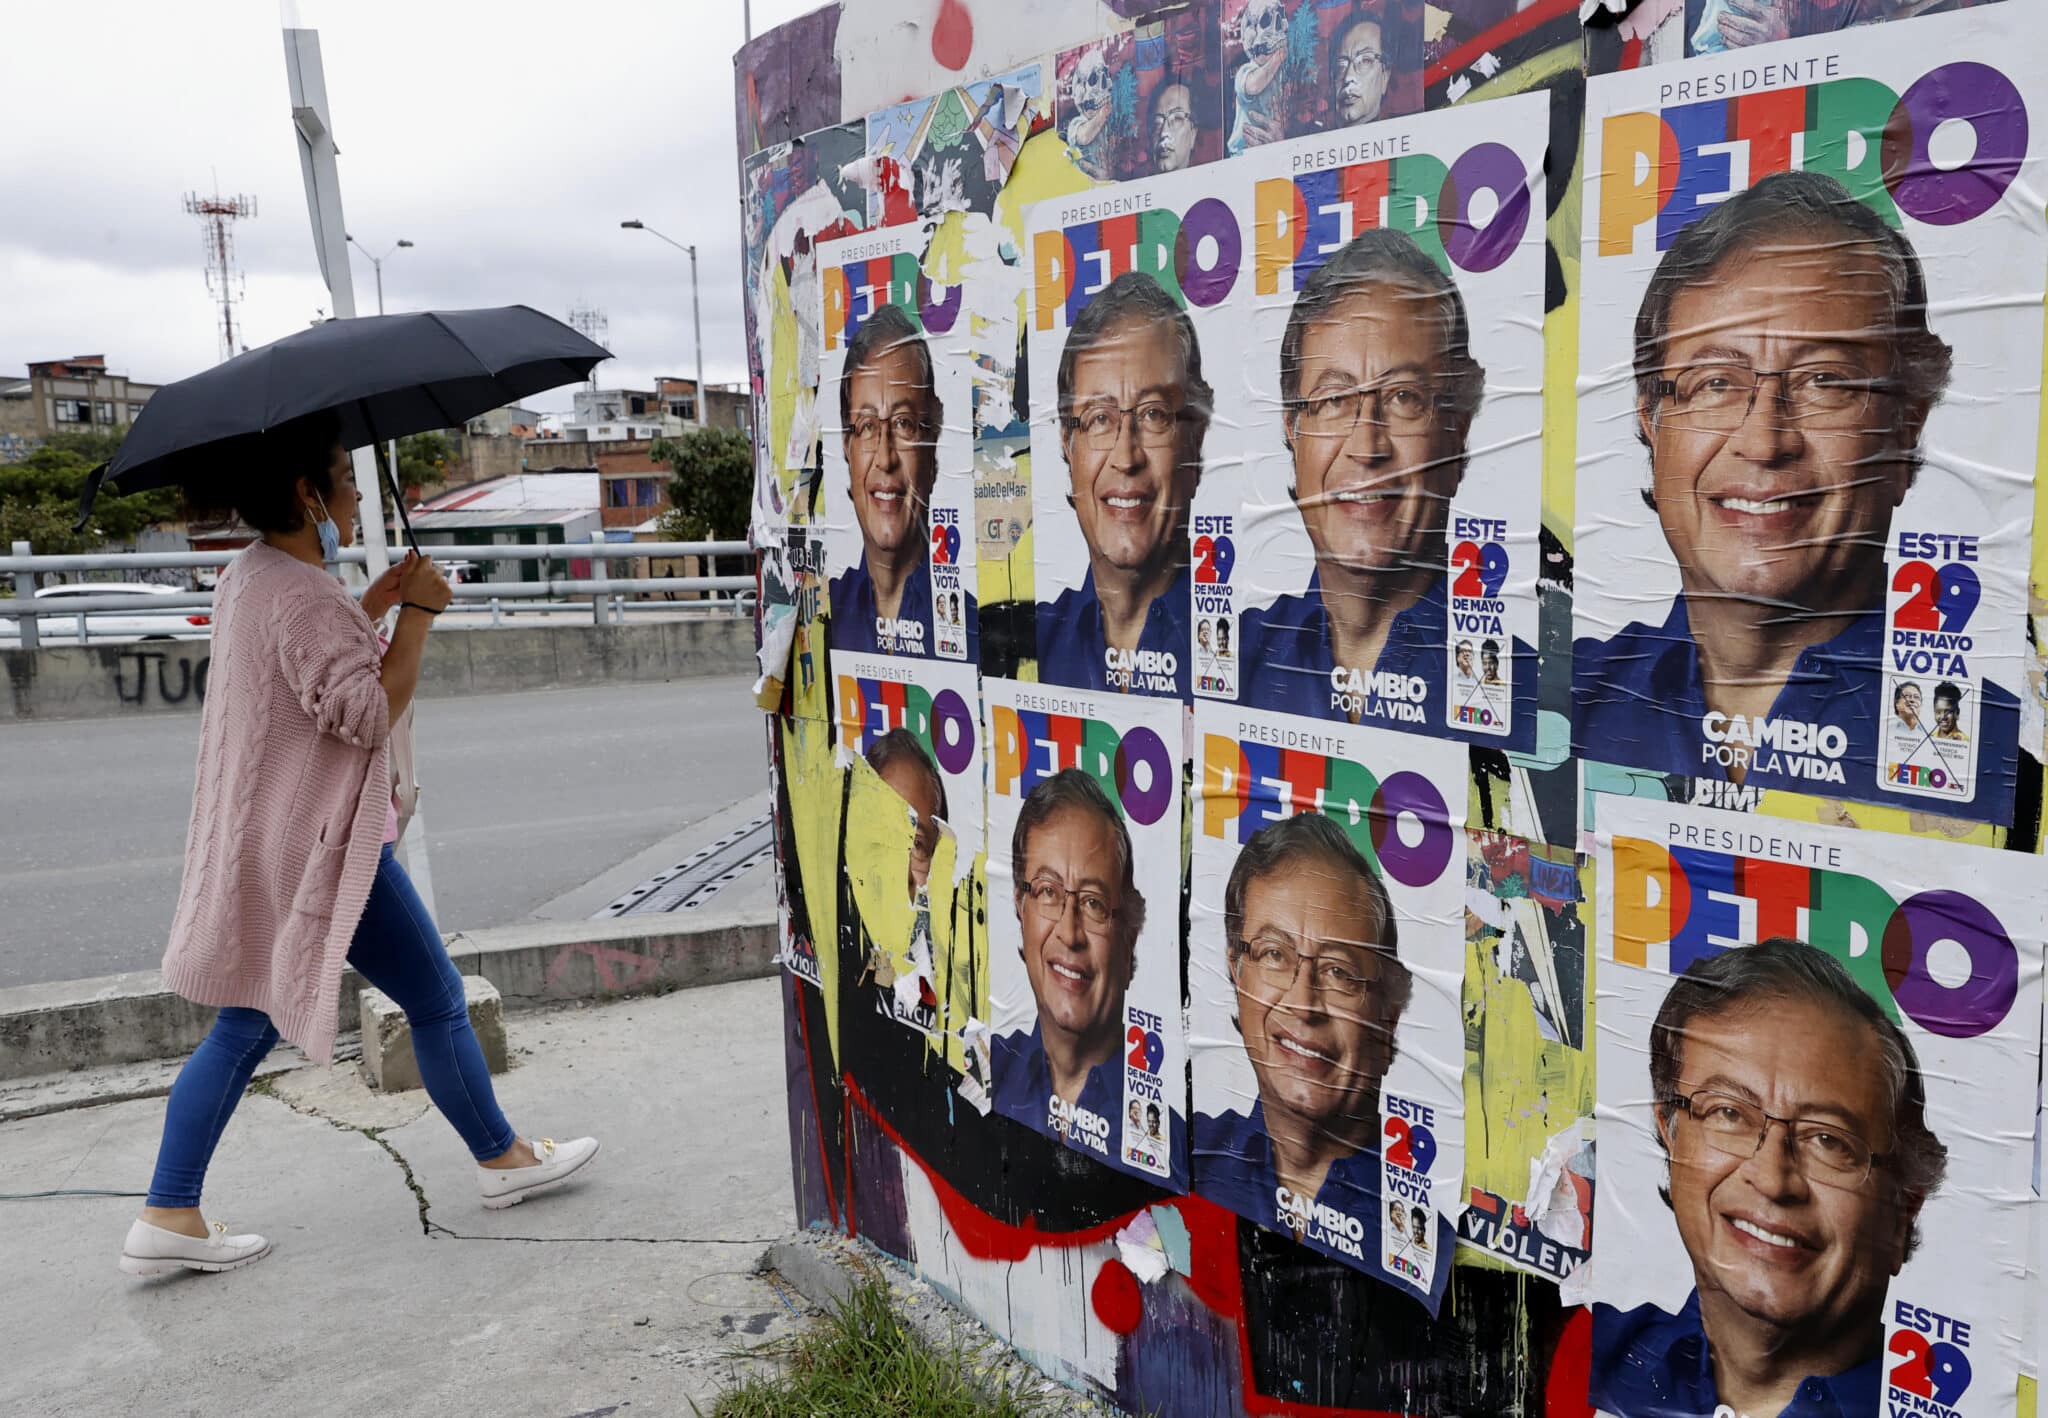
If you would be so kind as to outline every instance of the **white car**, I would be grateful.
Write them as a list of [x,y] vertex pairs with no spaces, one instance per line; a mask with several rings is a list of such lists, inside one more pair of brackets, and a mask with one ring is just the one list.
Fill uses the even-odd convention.
[[[116,640],[206,639],[211,635],[211,619],[206,607],[152,607],[153,598],[180,594],[177,588],[155,584],[126,582],[73,584],[43,587],[34,594],[38,604],[60,612],[66,602],[94,598],[118,597],[131,604],[113,610],[89,612],[88,618],[91,641]],[[79,644],[77,616],[45,616],[40,619],[39,642]],[[11,617],[0,617],[0,639],[19,641],[19,623]]]

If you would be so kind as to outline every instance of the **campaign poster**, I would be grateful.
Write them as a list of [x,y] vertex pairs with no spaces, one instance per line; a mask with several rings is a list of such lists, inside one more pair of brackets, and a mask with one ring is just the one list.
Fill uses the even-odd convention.
[[1222,0],[1188,0],[1141,19],[1134,31],[1133,66],[1141,143],[1132,146],[1125,177],[1170,173],[1215,161],[1222,156],[1223,125],[1219,12]]
[[1221,34],[1225,72],[1228,156],[1306,133],[1325,133],[1413,113],[1422,108],[1425,8],[1421,0],[1224,0]]
[[953,87],[873,113],[867,119],[868,158],[873,173],[869,209],[871,227],[916,223],[928,229],[954,210],[990,214],[1027,137],[1040,103],[1043,67],[1032,64],[995,77]]
[[1027,331],[1038,674],[1040,681],[1093,691],[1184,699],[1190,695],[1197,630],[1191,612],[1193,542],[1188,521],[1198,486],[1215,477],[1227,480],[1267,413],[1253,407],[1237,369],[1251,347],[1238,292],[1250,270],[1239,221],[1251,193],[1236,164],[1226,163],[1039,201],[1027,217],[1031,278]]
[[1533,843],[1503,832],[1469,831],[1466,852],[1464,1014],[1467,1023],[1464,1083],[1467,1116],[1466,1205],[1457,1222],[1460,1245],[1508,1266],[1561,1283],[1590,1258],[1595,1183],[1593,1067],[1587,941],[1590,914],[1577,857],[1569,848]]
[[1462,1197],[1465,1032],[1462,1018],[1465,752],[1455,745],[1199,702],[1194,711],[1195,762],[1189,946],[1193,1192],[1403,1291],[1435,1313],[1446,1290]]
[[975,559],[971,361],[966,354],[962,288],[933,281],[921,264],[925,238],[913,227],[897,227],[819,246],[822,358],[821,408],[826,565],[830,581],[830,642],[834,652],[978,664]]
[[988,738],[988,915],[995,1110],[1104,1164],[1177,1190],[1187,1189],[1186,1057],[1183,1033],[1180,933],[1183,716],[1178,704],[993,679],[984,681]]
[[1087,176],[1100,182],[1115,181],[1132,167],[1131,153],[1138,141],[1137,78],[1134,66],[1134,36],[1126,29],[1057,54],[1054,66],[1057,79],[1055,118],[1072,162]]
[[[1238,160],[1251,195],[1243,237],[1247,314],[1239,383],[1249,389],[1252,423],[1244,458],[1210,470],[1195,501],[1196,696],[1229,699],[1255,708],[1525,751],[1535,748],[1538,543],[1541,523],[1546,94],[1536,93],[1262,148]],[[1205,623],[1226,673],[1204,674]]]
[[2035,1067],[2041,1040],[2042,902],[2037,864],[2019,854],[1632,799],[1601,802],[1597,850],[1600,1023],[1597,1057],[1600,1186],[1596,1195],[1591,1404],[1615,1416],[1796,1410],[1957,1418],[2013,1413],[2025,1338]]
[[819,356],[817,243],[860,231],[866,223],[868,198],[848,175],[860,170],[865,149],[864,124],[856,122],[814,132],[753,154],[742,165],[742,203],[744,212],[745,300],[751,390],[755,404],[757,505],[800,522],[814,515],[816,453]]
[[1995,6],[1968,14],[1937,15],[1591,79],[1587,97],[1574,648],[1574,753],[1610,764],[1890,805],[2002,825],[2012,819],[2041,374],[2043,276],[2048,254],[2037,170],[2044,114],[2028,107],[2045,57],[2040,28],[2021,7]]
[[[845,853],[846,874],[855,880],[869,942],[869,969],[878,1009],[901,1024],[934,1039],[964,1040],[978,1009],[973,966],[956,967],[948,952],[977,899],[974,879],[983,842],[983,777],[977,668],[887,656],[839,654],[833,658],[835,719],[840,749],[862,757],[880,781],[862,799],[860,812],[850,803]],[[960,944],[971,947],[982,933],[978,926]]]

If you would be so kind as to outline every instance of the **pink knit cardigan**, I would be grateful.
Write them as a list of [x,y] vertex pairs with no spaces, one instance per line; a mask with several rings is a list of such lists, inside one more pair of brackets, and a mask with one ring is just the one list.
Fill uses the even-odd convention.
[[330,1061],[336,1033],[339,987],[346,956],[374,880],[390,798],[388,702],[381,683],[379,646],[370,621],[341,583],[322,570],[258,541],[234,560],[219,581],[194,800],[179,900],[162,969],[168,987],[199,1004],[258,1008],[317,1064]]

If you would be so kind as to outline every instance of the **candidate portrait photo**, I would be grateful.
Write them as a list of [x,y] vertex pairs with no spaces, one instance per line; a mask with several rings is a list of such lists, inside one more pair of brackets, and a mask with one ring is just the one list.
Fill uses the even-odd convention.
[[[931,502],[938,475],[939,446],[947,412],[939,393],[930,343],[902,308],[884,303],[864,319],[847,343],[843,368],[838,380],[839,440],[844,455],[846,486],[860,543],[859,560],[830,578],[829,595],[832,649],[857,653],[931,658],[937,653],[940,617],[933,587]],[[968,663],[977,660],[977,616],[974,594],[948,591],[945,596],[961,595]]]
[[[1879,798],[1891,710],[1886,692],[1888,555],[1902,507],[1923,471],[1923,431],[1967,358],[1931,327],[1927,275],[1913,239],[1822,172],[1776,172],[1715,206],[1673,239],[1641,294],[1634,321],[1632,426],[1644,474],[1636,485],[1679,584],[1666,609],[1639,591],[1626,566],[1582,560],[1574,672],[1574,752],[1596,760],[1759,787]],[[1950,687],[1962,698],[1977,693],[1978,775],[1971,801],[1981,817],[2008,812],[2019,719],[2016,697],[1994,682]],[[1602,511],[1581,480],[1581,526]],[[1607,520],[1626,523],[1631,509],[1614,507]],[[1981,646],[1972,664],[1995,663]]]
[[[1172,294],[1144,272],[1126,272],[1093,297],[1071,324],[1055,370],[1057,438],[1064,469],[1066,515],[1042,498],[1040,516],[1071,516],[1085,546],[1085,566],[1055,565],[1041,528],[1036,624],[1039,679],[1048,683],[1099,691],[1186,698],[1190,688],[1190,505],[1202,473],[1203,445],[1213,404],[1194,324]],[[1034,477],[1060,479],[1058,465],[1035,468]]]
[[1665,1179],[1656,1192],[1612,1198],[1620,1211],[1668,1207],[1683,1253],[1666,1257],[1628,1250],[1625,1266],[1689,1271],[1692,1291],[1675,1311],[1655,1304],[1594,1306],[1591,1403],[1617,1418],[1663,1418],[1671,1414],[1858,1415],[1882,1411],[1887,1290],[1918,1245],[1921,1207],[1943,1187],[1949,1151],[1932,1129],[1920,1061],[1904,1030],[1832,955],[1800,940],[1778,938],[1700,958],[1670,983],[1648,1035],[1648,1107]]
[[[1196,1192],[1262,1226],[1288,1234],[1407,1291],[1434,1309],[1443,1293],[1451,1266],[1435,1264],[1427,1290],[1382,1272],[1383,1244],[1414,1245],[1412,1214],[1398,1198],[1382,1199],[1381,1096],[1399,1048],[1396,1034],[1413,995],[1414,975],[1401,957],[1401,922],[1381,876],[1334,820],[1308,811],[1263,827],[1238,851],[1223,892],[1224,962],[1236,1034],[1257,1084],[1255,1098],[1237,1098],[1220,1088],[1198,1096],[1191,1134]],[[1439,1220],[1425,1227],[1423,1249],[1448,1245],[1450,1228]],[[1399,1231],[1383,1230],[1395,1210],[1404,1218]]]
[[[1471,428],[1485,397],[1486,372],[1472,353],[1471,319],[1458,285],[1436,260],[1405,232],[1373,228],[1351,239],[1307,279],[1293,303],[1276,354],[1281,411],[1275,431],[1292,464],[1287,493],[1314,555],[1307,586],[1243,614],[1239,701],[1259,709],[1456,737],[1446,697],[1461,694],[1450,673],[1450,511],[1469,470]],[[1523,739],[1533,735],[1537,665],[1532,648],[1516,637],[1509,671]],[[1471,677],[1461,697],[1494,696],[1501,683],[1496,642],[1493,684]]]

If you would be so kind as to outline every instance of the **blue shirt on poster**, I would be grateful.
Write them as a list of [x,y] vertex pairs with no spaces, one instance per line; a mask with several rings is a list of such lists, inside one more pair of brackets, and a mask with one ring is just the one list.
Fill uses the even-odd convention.
[[1137,647],[1138,654],[1167,652],[1173,656],[1172,689],[1166,689],[1163,675],[1140,668],[1133,671],[1135,685],[1112,683],[1106,661],[1107,647],[1101,624],[1101,609],[1091,570],[1080,587],[1061,592],[1054,601],[1037,603],[1036,628],[1040,682],[1102,692],[1134,692],[1156,696],[1188,698],[1190,691],[1190,571],[1184,567],[1170,587],[1150,604]]
[[[1123,1063],[1118,1057],[1090,1069],[1075,1106],[1098,1115],[1110,1125],[1107,1137],[1099,1141],[1078,1129],[1069,1132],[1068,1145],[1105,1163],[1164,1185],[1185,1186],[1184,1124],[1179,1113],[1166,1103],[1160,1104],[1166,1128],[1168,1171],[1165,1176],[1124,1162],[1121,1157],[1123,1090]],[[990,1044],[994,1110],[1039,1132],[1053,1134],[1048,1104],[1053,1090],[1049,1064],[1044,1050],[1041,1026],[1035,1024],[1029,1032],[996,1036]]]
[[[864,553],[859,563],[832,579],[830,589],[831,645],[834,650],[875,655],[899,655],[923,658],[951,658],[937,655],[937,626],[934,614],[930,564],[926,562],[905,582],[896,619],[898,624],[915,624],[922,629],[922,638],[883,635],[879,628],[873,582]],[[967,645],[961,663],[978,664],[977,606],[972,592],[960,589]]]
[[[1506,750],[1529,751],[1534,748],[1537,705],[1536,656],[1519,637],[1511,640],[1509,676],[1512,687],[1512,731],[1506,735],[1490,734],[1447,723],[1448,663],[1448,600],[1445,578],[1439,577],[1419,601],[1395,617],[1373,672],[1422,679],[1426,690],[1417,708],[1421,722],[1362,713],[1360,723],[1369,726],[1424,733]],[[1245,612],[1241,626],[1242,651],[1240,702],[1249,707],[1328,720],[1348,721],[1349,713],[1335,702],[1331,674],[1336,662],[1318,572],[1302,594],[1280,596],[1268,606]],[[1476,690],[1460,695],[1477,703]],[[1475,646],[1486,637],[1472,635]]]
[[[1976,786],[1973,796],[1941,805],[1932,797],[1886,791],[1879,785],[1880,751],[1887,716],[1883,685],[1884,624],[1881,613],[1862,613],[1839,635],[1803,650],[1768,714],[1772,721],[1791,720],[1840,729],[1848,747],[1840,759],[1843,783],[1795,776],[1784,764],[1809,762],[1812,754],[1763,751],[1751,758],[1744,787],[1827,793],[2002,822],[2010,819],[2016,767],[2019,703],[2009,691],[1982,680]],[[1580,638],[1574,646],[1573,753],[1599,762],[1726,781],[1729,769],[1706,754],[1702,720],[1708,712],[1697,646],[1690,631],[1685,597],[1679,594],[1662,626],[1633,622],[1607,641]]]
[[[1707,1337],[1703,1329],[1697,1290],[1675,1317],[1648,1303],[1625,1313],[1605,1304],[1594,1304],[1589,1403],[1600,1411],[1625,1418],[1709,1418],[1720,1404]],[[1882,1355],[1874,1349],[1870,1359],[1836,1376],[1807,1376],[1777,1418],[1861,1418],[1881,1412]]]
[[[1193,1121],[1193,1166],[1196,1193],[1267,1229],[1291,1234],[1293,1227],[1282,1219],[1277,1202],[1278,1182],[1261,1101],[1246,1116],[1231,1111],[1218,1115],[1196,1114]],[[1381,1155],[1374,1145],[1332,1163],[1314,1202],[1356,1219],[1362,1231],[1358,1257],[1308,1236],[1302,1243],[1353,1266],[1425,1304],[1432,1317],[1438,1313],[1449,1279],[1455,1235],[1450,1223],[1432,1207],[1435,1262],[1427,1291],[1406,1277],[1388,1272],[1382,1263]]]

